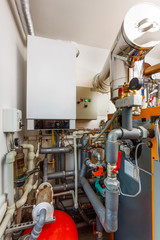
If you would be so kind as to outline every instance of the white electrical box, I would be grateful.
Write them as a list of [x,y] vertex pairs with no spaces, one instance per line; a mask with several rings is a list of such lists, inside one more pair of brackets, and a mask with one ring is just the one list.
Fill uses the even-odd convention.
[[[32,126],[35,130],[35,120],[58,120],[55,125],[59,127],[60,125],[71,126],[70,121],[76,120],[76,47],[70,42],[68,42],[32,36],[28,36],[27,57],[27,118],[30,122],[27,126]],[[51,121],[46,124],[54,126],[54,121],[52,123]],[[59,120],[68,120],[69,124],[65,122]]]
[[84,87],[77,87],[76,93],[76,117],[77,119],[81,119],[96,120],[97,118],[97,109],[98,95],[96,91],[92,88]]
[[3,110],[3,132],[13,133],[19,131],[23,130],[22,129],[22,111],[14,108],[6,108],[4,109]]

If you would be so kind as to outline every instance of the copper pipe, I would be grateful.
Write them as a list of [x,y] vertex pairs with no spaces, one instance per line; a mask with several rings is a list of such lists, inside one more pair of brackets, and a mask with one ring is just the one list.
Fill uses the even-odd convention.
[[160,64],[155,64],[157,65],[151,66],[149,67],[144,70],[143,75],[147,76],[150,75],[160,72]]

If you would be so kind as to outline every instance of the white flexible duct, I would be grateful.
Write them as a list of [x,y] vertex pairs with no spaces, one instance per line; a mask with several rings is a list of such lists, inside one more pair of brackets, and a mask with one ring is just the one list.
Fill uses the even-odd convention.
[[[144,2],[146,3],[141,3],[134,6],[127,12],[120,30],[114,43],[110,53],[101,72],[94,77],[93,83],[93,87],[97,89],[98,92],[104,93],[108,92],[110,83],[111,85],[112,95],[112,99],[116,99],[118,96],[118,87],[128,81],[128,68],[134,67],[135,62],[138,61],[143,60],[146,54],[155,46],[160,42],[159,33],[160,35],[160,8],[154,4]],[[110,79],[108,78],[110,74]]]
[[24,31],[27,37],[27,35],[34,35],[32,36],[36,35],[34,33],[34,29],[31,16],[30,11],[29,0],[15,0],[15,1],[19,15],[23,26]]
[[[24,189],[24,193],[20,199],[16,202],[16,207],[19,208],[21,207],[26,203],[29,192],[30,193],[34,186],[33,183],[34,179],[32,178],[35,176],[31,175],[29,178],[28,182],[25,186]],[[35,155],[34,150],[34,146],[30,144],[22,144],[22,146],[24,149],[28,149],[28,171],[32,171],[34,168],[34,161]]]

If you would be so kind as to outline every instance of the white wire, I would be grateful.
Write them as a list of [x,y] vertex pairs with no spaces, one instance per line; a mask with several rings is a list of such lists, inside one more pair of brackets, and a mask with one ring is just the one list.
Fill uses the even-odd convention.
[[[151,176],[155,176],[153,174],[139,167],[138,168],[141,172],[142,171]],[[129,162],[136,168],[137,168],[136,165],[134,164],[128,159]]]
[[160,155],[159,157],[160,154],[159,152],[160,146],[160,140],[159,125],[159,119],[157,119],[155,123],[155,134],[157,149],[157,159],[159,163],[160,161],[160,157],[159,159]]
[[[121,191],[121,188],[119,188],[120,190],[120,194],[124,196],[133,198],[138,196],[141,192],[141,182],[140,175],[140,171],[138,171],[138,178],[139,188],[137,193],[132,195],[124,193]],[[138,149],[140,145],[145,145],[145,143],[139,143],[136,147],[135,154],[135,158],[136,168],[138,169],[139,168],[138,163],[137,155]]]

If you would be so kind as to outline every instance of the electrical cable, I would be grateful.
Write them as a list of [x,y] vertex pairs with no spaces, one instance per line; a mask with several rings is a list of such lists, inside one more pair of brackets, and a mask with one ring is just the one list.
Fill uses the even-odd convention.
[[68,138],[67,135],[68,134],[64,135],[67,137],[65,138],[67,141],[69,145],[70,146],[71,146],[73,152],[74,147],[73,149],[73,145],[70,144],[72,143],[70,143]]
[[108,121],[103,129],[100,133],[93,141],[94,144],[104,132],[108,129],[115,119],[117,117],[121,114],[121,110],[116,110],[118,111],[115,111],[112,118]]
[[131,161],[128,159],[127,159],[134,167],[141,171],[142,171],[147,174],[151,176],[155,176],[153,174],[139,167],[137,168],[135,164],[131,163],[133,162]]
[[[126,197],[130,197],[133,198],[138,196],[141,192],[141,184],[140,171],[138,171],[138,178],[139,188],[137,192],[138,193],[132,194],[134,195],[127,194],[122,192],[121,188],[119,186],[120,194]],[[137,154],[139,146],[144,145],[146,146],[146,144],[142,142],[143,143],[139,143],[136,147],[135,154],[135,158],[136,168],[138,169],[139,168],[138,163]]]
[[156,119],[155,126],[155,134],[157,149],[157,159],[160,164],[160,157],[159,159],[160,155],[160,140],[159,125],[159,119]]

